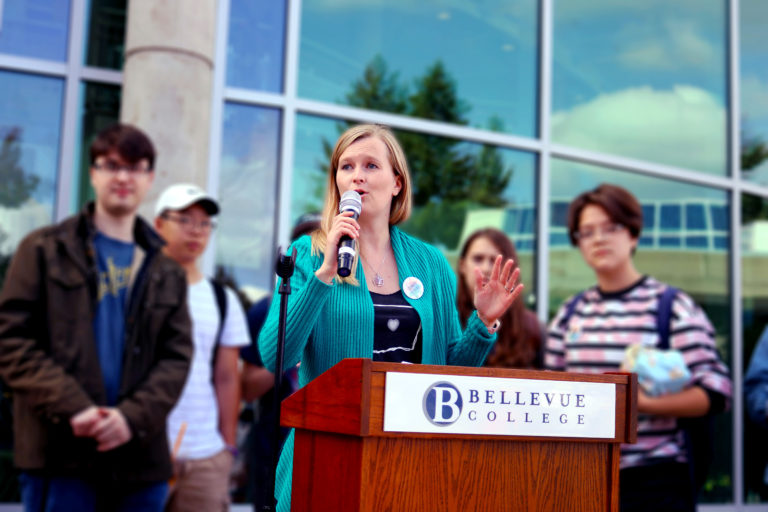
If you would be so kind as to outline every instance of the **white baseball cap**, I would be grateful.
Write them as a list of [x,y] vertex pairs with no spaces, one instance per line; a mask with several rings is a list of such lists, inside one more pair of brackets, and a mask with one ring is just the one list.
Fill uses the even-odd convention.
[[182,210],[197,203],[204,208],[209,215],[213,216],[219,214],[219,205],[214,199],[205,193],[205,191],[195,184],[187,184],[183,183],[171,185],[163,191],[156,202],[155,211],[155,216],[160,216],[167,210],[177,211]]

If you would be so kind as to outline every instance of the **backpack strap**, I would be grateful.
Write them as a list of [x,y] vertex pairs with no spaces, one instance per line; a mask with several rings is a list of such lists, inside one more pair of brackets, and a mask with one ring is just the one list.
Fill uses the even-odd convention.
[[566,304],[565,308],[566,308],[564,316],[560,319],[559,327],[564,330],[566,329],[569,322],[574,312],[576,307],[583,297],[586,291],[582,291],[577,294]]
[[670,332],[672,312],[672,304],[679,290],[674,287],[668,285],[660,296],[658,301],[657,320],[657,328],[659,339],[658,348],[662,350],[666,350],[670,348]]
[[216,335],[211,358],[212,371],[211,375],[213,380],[218,349],[221,339],[227,313],[227,300],[226,291],[224,285],[215,280],[209,279],[210,282],[213,289],[219,315],[219,324]]

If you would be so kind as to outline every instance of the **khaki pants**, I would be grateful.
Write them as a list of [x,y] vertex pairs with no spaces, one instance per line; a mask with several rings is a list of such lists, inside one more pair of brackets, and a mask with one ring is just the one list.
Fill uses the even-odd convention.
[[166,507],[166,512],[185,512],[189,511],[200,512],[215,512],[229,510],[229,478],[233,460],[232,454],[228,450],[224,450],[209,458],[193,460],[178,460],[174,462],[174,473],[175,479],[170,488],[168,500]]

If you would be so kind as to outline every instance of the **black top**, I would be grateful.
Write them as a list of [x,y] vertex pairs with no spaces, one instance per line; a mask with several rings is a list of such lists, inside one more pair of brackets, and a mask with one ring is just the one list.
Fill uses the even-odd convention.
[[400,289],[391,295],[386,295],[370,292],[374,305],[374,346],[373,361],[402,362],[420,364],[422,357],[422,337],[420,319],[416,311],[405,299]]

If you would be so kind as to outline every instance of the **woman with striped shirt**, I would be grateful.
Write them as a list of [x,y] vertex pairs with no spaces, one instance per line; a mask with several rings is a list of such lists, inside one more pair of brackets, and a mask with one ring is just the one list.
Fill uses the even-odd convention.
[[[634,345],[657,347],[659,343],[657,320],[659,301],[667,285],[638,271],[633,261],[643,223],[641,206],[635,197],[624,188],[603,183],[595,189],[581,194],[570,205],[568,215],[569,236],[595,274],[598,284],[565,303],[550,324],[545,355],[545,368],[586,373],[600,373],[619,370],[627,347]],[[622,446],[620,478],[620,500],[622,512],[656,510],[695,511],[695,491],[688,464],[688,459],[678,418],[692,418],[721,412],[729,406],[732,391],[727,369],[719,357],[714,340],[714,330],[706,315],[687,294],[678,291],[672,301],[669,330],[669,347],[681,352],[691,374],[690,383],[681,392],[652,397],[639,390],[638,395],[638,443]]]

